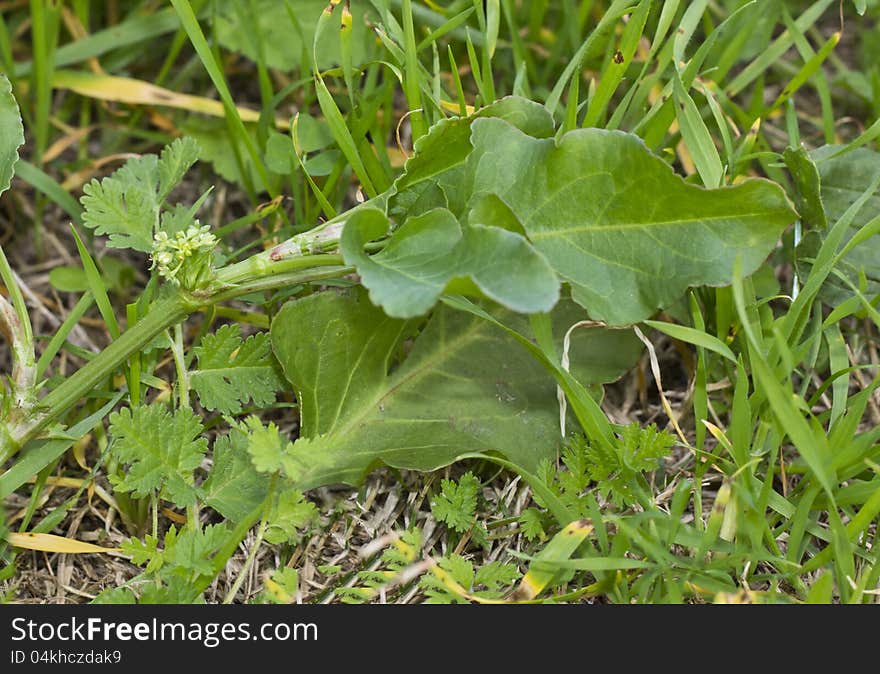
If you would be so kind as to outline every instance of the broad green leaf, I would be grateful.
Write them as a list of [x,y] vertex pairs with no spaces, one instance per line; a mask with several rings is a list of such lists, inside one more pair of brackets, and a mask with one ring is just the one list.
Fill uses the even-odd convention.
[[[643,351],[644,346],[631,329],[611,329],[600,326],[581,326],[571,331],[569,345],[570,371],[578,381],[586,386],[601,383],[609,383],[615,381],[636,362]],[[552,326],[558,352],[562,354],[561,346],[565,333],[573,326],[589,318],[586,311],[580,306],[567,297],[560,301],[551,313]]]
[[0,74],[0,195],[8,188],[14,172],[14,167],[19,158],[18,149],[24,142],[23,128],[19,109],[11,90],[11,84],[5,75]]
[[[479,306],[460,296],[445,296],[442,300],[444,304],[482,319],[500,329],[533,356],[545,371],[556,380],[558,386],[564,394],[574,415],[591,441],[610,451],[614,443],[614,434],[611,423],[594,398],[579,377],[562,368],[558,358],[558,348],[550,340],[552,333],[545,314],[537,314],[530,317],[530,323],[536,334],[531,339],[513,327],[502,322]],[[584,322],[579,320],[573,327]],[[570,327],[566,334],[572,332]]]
[[409,318],[426,313],[453,280],[470,279],[483,294],[510,309],[522,313],[548,312],[559,299],[559,282],[553,269],[525,238],[516,233],[499,228],[473,224],[462,226],[449,210],[438,208],[408,219],[403,226],[395,231],[386,247],[374,256],[367,256],[363,246],[371,240],[385,236],[391,227],[388,218],[378,209],[363,209],[351,216],[346,223],[340,246],[346,262],[355,266],[374,304],[381,306],[390,317]]
[[537,138],[548,138],[554,134],[553,119],[544,106],[520,97],[508,97],[499,100],[477,111],[469,116],[442,120],[431,127],[428,133],[416,142],[413,156],[406,162],[404,172],[394,185],[396,193],[392,198],[389,210],[391,214],[404,213],[413,215],[430,208],[447,205],[446,197],[438,187],[436,177],[462,165],[471,153],[471,124],[477,119],[489,117],[503,119],[524,133]]
[[[835,157],[841,146],[824,146],[811,153],[811,157],[816,164],[821,181],[821,196],[829,224],[838,221],[846,211],[871,185],[880,173],[880,154],[865,147]],[[855,246],[838,264],[836,269],[844,274],[855,286],[859,287],[859,271],[863,270],[868,283],[864,294],[870,298],[880,293],[880,237],[873,236]],[[859,229],[880,214],[880,192],[871,195],[853,219],[843,239],[844,246]],[[820,296],[824,301],[835,306],[852,296],[852,290],[840,279],[831,273],[824,283]],[[802,258],[814,258],[825,236],[825,232],[808,232],[798,250],[798,268],[808,272],[811,264]]]
[[508,205],[496,195],[483,193],[473,196],[468,205],[467,222],[497,227],[520,234],[526,235],[522,225]]
[[307,159],[303,162],[303,167],[308,174],[313,177],[318,177],[330,175],[337,164],[341,156],[341,152],[337,150],[326,150],[315,155]]
[[[327,483],[358,483],[371,468],[381,463],[426,471],[448,464],[466,452],[498,452],[531,471],[542,458],[554,456],[560,440],[555,382],[533,358],[507,335],[479,317],[439,306],[414,342],[405,361],[390,368],[403,340],[412,333],[415,323],[393,319],[370,303],[364,290],[350,294],[320,293],[287,304],[274,319],[271,330],[272,344],[285,373],[294,386],[300,404],[302,432],[285,464],[285,471],[301,491]],[[572,346],[574,373],[578,353],[601,358],[595,335],[575,335],[583,340]],[[495,314],[522,330],[528,330],[525,320],[500,308]],[[619,340],[608,339],[603,357],[614,361]],[[624,351],[631,347],[623,340]]]
[[283,382],[271,353],[268,333],[259,333],[242,339],[239,324],[229,324],[206,336],[200,345],[193,350],[198,360],[198,369],[192,372],[191,383],[205,409],[220,411],[225,414],[238,414],[250,400],[255,407],[267,407],[275,401],[276,392],[282,388]]
[[159,404],[124,409],[110,415],[111,451],[116,459],[129,467],[122,475],[111,479],[118,490],[132,493],[137,497],[149,496],[154,490],[159,491],[162,496],[179,506],[191,505],[196,499],[193,471],[199,467],[207,448],[207,440],[201,436],[203,427],[199,418],[190,409],[181,409],[171,413]]
[[310,438],[324,435],[349,422],[375,399],[389,369],[393,353],[414,327],[411,323],[392,319],[371,304],[364,293],[353,297],[328,293],[312,296],[287,304],[273,320],[270,331],[272,346],[287,378],[294,386],[300,406],[301,437]]
[[270,170],[281,175],[290,175],[296,166],[293,145],[290,137],[273,130],[269,130],[266,144],[266,154],[265,159],[267,167]]
[[[301,152],[309,153],[326,148],[334,142],[333,136],[326,120],[321,117],[312,116],[300,110],[297,117],[297,143]],[[286,137],[286,141],[292,149],[291,138]]]
[[734,260],[741,256],[745,273],[752,273],[773,249],[782,230],[796,218],[781,188],[766,180],[751,180],[734,187],[709,190],[685,183],[659,157],[653,156],[635,135],[597,129],[582,129],[569,132],[558,141],[531,138],[499,119],[477,119],[472,125],[473,152],[467,161],[471,193],[492,192],[505,201],[522,224],[532,242],[571,285],[574,299],[585,307],[593,317],[617,326],[640,321],[679,298],[689,286],[730,284]]

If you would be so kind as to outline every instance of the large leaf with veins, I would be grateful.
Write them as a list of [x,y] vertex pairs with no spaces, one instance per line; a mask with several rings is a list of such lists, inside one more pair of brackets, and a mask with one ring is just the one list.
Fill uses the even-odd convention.
[[470,290],[471,283],[483,294],[509,309],[522,313],[549,312],[559,299],[559,281],[554,270],[543,256],[520,234],[500,227],[466,223],[462,225],[450,211],[444,208],[436,208],[408,219],[392,236],[385,249],[369,257],[364,251],[364,243],[385,236],[391,226],[386,214],[377,209],[363,209],[349,217],[339,246],[347,264],[356,265],[362,284],[370,290],[370,299],[391,317],[408,318],[424,314],[430,310],[444,291],[454,289],[459,292]]
[[573,297],[595,318],[616,325],[638,322],[678,299],[690,286],[730,284],[736,258],[741,257],[744,274],[756,270],[776,244],[782,230],[797,217],[780,187],[766,180],[750,180],[737,186],[709,190],[686,182],[632,134],[587,128],[566,133],[560,140],[532,138],[499,119],[477,119],[472,125],[473,151],[467,162],[465,183],[471,195],[495,194],[510,208],[537,249],[543,253],[559,274],[572,285]]
[[[348,293],[322,292],[287,304],[274,319],[271,330],[272,346],[299,399],[303,428],[284,469],[301,490],[329,483],[358,483],[371,468],[380,464],[427,471],[449,464],[464,452],[499,452],[520,465],[533,470],[541,459],[554,456],[560,441],[555,382],[537,361],[503,332],[478,317],[439,306],[419,334],[404,361],[390,368],[417,323],[393,319],[370,303],[363,290]],[[630,332],[596,328],[575,333],[572,349],[573,370],[584,383],[613,380],[635,361],[639,349]],[[565,301],[556,309],[557,336],[584,314],[572,302]],[[496,309],[500,319],[527,333],[527,322],[509,311]]]

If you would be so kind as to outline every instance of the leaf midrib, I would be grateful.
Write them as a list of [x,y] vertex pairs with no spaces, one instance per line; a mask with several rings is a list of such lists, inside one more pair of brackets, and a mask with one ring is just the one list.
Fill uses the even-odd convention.
[[[365,355],[369,349],[370,345],[381,335],[382,330],[377,328],[363,346],[359,353],[357,358],[353,364],[348,370],[348,378],[345,385],[344,391],[344,395],[340,396],[336,411],[330,426],[331,430],[327,433],[333,433],[332,427],[338,422],[341,415],[350,391],[353,379],[361,364]],[[401,335],[406,329],[406,323],[402,322],[393,343],[398,344]],[[321,427],[318,422],[317,407],[316,408],[316,427]],[[390,356],[390,350],[388,355],[384,359],[387,368],[388,359]],[[383,322],[383,326],[389,322],[390,318],[386,318]],[[318,388],[316,384],[315,391]]]
[[700,225],[710,221],[735,219],[739,220],[765,218],[778,213],[777,209],[767,211],[756,211],[743,214],[731,214],[694,218],[689,218],[641,223],[618,223],[611,225],[581,225],[562,229],[542,230],[528,234],[531,239],[547,238],[554,236],[562,236],[566,234],[591,231],[599,231],[604,232],[629,229],[646,229],[652,227],[673,226]]
[[[315,437],[314,439],[345,435],[361,424],[366,417],[385,399],[406,384],[425,376],[425,370],[433,369],[432,365],[437,362],[448,359],[449,355],[459,351],[475,339],[475,335],[483,325],[478,321],[474,321],[468,329],[458,335],[451,342],[444,340],[438,342],[434,354],[424,358],[422,362],[411,371],[402,374],[400,371],[391,377],[385,377],[375,388],[375,392],[369,402],[365,403],[360,413],[356,415],[349,415],[346,423],[338,428],[332,428],[326,432]],[[343,398],[340,408],[344,405],[345,398]],[[366,348],[361,353],[366,353]],[[346,393],[350,390],[347,386]]]

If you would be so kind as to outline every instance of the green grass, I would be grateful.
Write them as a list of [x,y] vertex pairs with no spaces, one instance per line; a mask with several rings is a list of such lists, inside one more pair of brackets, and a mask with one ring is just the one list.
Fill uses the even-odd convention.
[[[842,27],[836,1],[772,1],[447,2],[199,2],[98,4],[76,3],[66,19],[53,3],[36,0],[0,13],[0,58],[12,81],[28,140],[0,216],[14,215],[0,270],[21,329],[14,343],[2,412],[5,425],[0,493],[7,503],[27,503],[8,530],[60,533],[87,490],[100,485],[122,520],[105,544],[131,554],[127,586],[100,596],[108,601],[196,601],[220,573],[225,591],[218,601],[289,601],[299,588],[309,601],[513,601],[874,603],[880,574],[875,544],[880,503],[880,377],[876,372],[880,270],[877,266],[880,80],[875,58],[880,6],[870,2],[863,18],[846,2]],[[797,212],[761,265],[738,262],[721,282],[690,278],[687,289],[655,311],[615,325],[616,350],[591,340],[597,325],[566,331],[580,321],[637,315],[625,298],[584,309],[516,316],[521,300],[545,278],[527,271],[539,256],[555,283],[574,280],[560,252],[540,247],[532,219],[519,217],[518,193],[494,195],[496,178],[527,190],[543,169],[532,130],[488,133],[497,119],[457,127],[469,114],[513,94],[537,103],[506,102],[513,125],[552,123],[539,134],[570,143],[580,129],[608,129],[636,136],[690,185],[714,190],[716,208],[744,181],[758,177],[779,186]],[[513,434],[489,425],[497,441],[430,459],[382,446],[383,431],[357,436],[378,414],[364,400],[428,417],[462,413],[430,387],[410,389],[409,375],[435,350],[450,379],[479,383],[488,352],[463,369],[437,345],[437,334],[461,323],[505,353],[511,369],[543,383],[541,404],[552,411],[558,389],[569,410],[564,439],[552,415],[533,459],[516,454]],[[158,199],[142,237],[182,234],[197,219],[220,239],[215,252],[180,254],[182,284],[150,267],[144,246],[128,251],[96,234],[79,201],[85,182],[110,175],[129,153],[155,153],[182,134],[199,142],[201,162]],[[443,544],[390,520],[369,555],[344,572],[327,563],[321,593],[296,583],[303,543],[348,517],[341,502],[312,505],[299,492],[328,480],[361,484],[368,469],[385,464],[367,483],[395,480],[401,467],[417,514],[438,520]],[[163,105],[136,106],[55,88],[55,68],[104,72],[223,102],[223,120]],[[462,242],[492,228],[496,242],[521,242],[506,264],[506,284],[491,285],[477,254],[421,212],[440,206],[455,214]],[[241,385],[235,395],[215,381],[212,396],[190,385],[212,376],[206,363],[226,322],[265,336],[228,341],[229,379]],[[139,483],[119,408],[145,411],[140,432],[163,479]],[[83,288],[51,287],[26,269],[54,258],[45,235],[66,248],[65,265],[82,266]],[[170,403],[198,437],[188,457],[166,455],[157,408]],[[662,178],[620,162],[614,180],[631,173],[632,204],[651,203]],[[32,559],[7,546],[0,593],[13,599]],[[30,283],[61,298],[53,330],[28,307]],[[262,544],[276,546],[279,568],[261,568],[262,588],[246,590],[244,579]],[[674,243],[679,258],[719,260],[727,244],[720,236],[716,245],[693,251],[687,239]],[[253,529],[256,537],[238,577],[225,577],[224,564]],[[635,356],[604,379],[582,360],[612,361],[629,347]],[[444,279],[426,308],[408,313],[415,290]],[[672,243],[640,238],[645,268]],[[479,170],[488,199],[461,204]],[[518,501],[498,497],[517,476],[530,492]],[[498,143],[477,162],[464,161],[483,136]],[[41,385],[20,384],[25,353]],[[525,178],[515,176],[527,142],[534,141]],[[584,156],[565,170],[588,173],[597,158]],[[489,411],[497,401],[483,389],[472,408]],[[105,348],[97,354],[80,346],[77,329]],[[323,466],[299,458],[304,446],[327,457]],[[117,259],[137,272],[110,283]],[[339,447],[369,448],[370,460],[348,457]],[[81,480],[59,498],[58,478]],[[241,106],[259,111],[259,122],[242,121]],[[74,16],[87,32],[77,40],[69,27]]]

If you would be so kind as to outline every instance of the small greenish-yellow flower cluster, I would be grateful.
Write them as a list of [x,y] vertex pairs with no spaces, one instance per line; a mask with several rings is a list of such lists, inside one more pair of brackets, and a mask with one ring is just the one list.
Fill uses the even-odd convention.
[[151,255],[152,263],[151,269],[157,268],[160,275],[173,284],[190,289],[197,288],[210,278],[212,272],[213,252],[218,240],[210,231],[210,226],[194,224],[170,237],[166,232],[159,232],[154,235],[153,247]]

